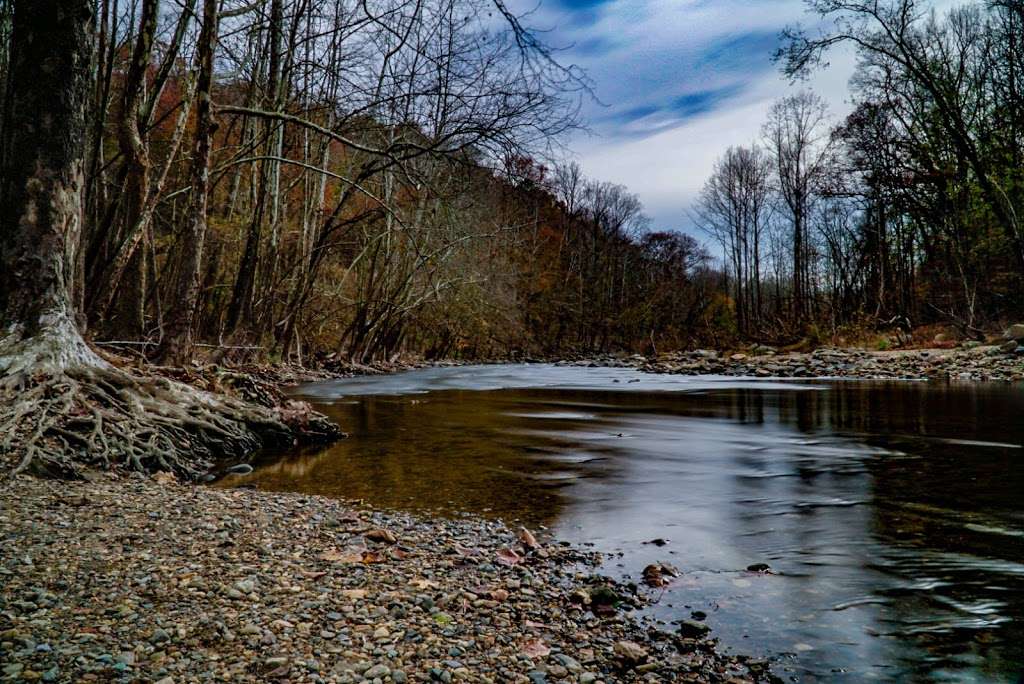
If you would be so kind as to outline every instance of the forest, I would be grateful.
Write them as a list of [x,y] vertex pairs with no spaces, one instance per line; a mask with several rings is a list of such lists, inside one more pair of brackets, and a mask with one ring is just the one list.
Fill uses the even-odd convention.
[[[608,351],[650,351],[757,341],[788,344],[809,336],[823,340],[845,328],[903,329],[938,321],[974,338],[1023,310],[1024,227],[1020,226],[1022,133],[1022,4],[1015,1],[975,3],[940,14],[924,2],[810,2],[826,30],[815,36],[789,30],[775,58],[795,80],[821,62],[830,48],[852,45],[860,58],[851,87],[854,113],[836,123],[821,98],[806,90],[773,105],[760,140],[725,151],[694,207],[680,207],[679,226],[692,222],[699,230],[654,229],[630,189],[586,177],[562,147],[567,135],[586,125],[579,115],[581,100],[592,96],[586,74],[566,64],[504,5],[482,0],[295,1],[98,0],[92,19],[83,214],[74,308],[89,339],[163,363],[182,363],[198,352],[300,362],[330,359],[367,362],[409,353],[434,358],[499,358]],[[10,50],[14,2],[1,3],[2,46]]]
[[693,209],[696,224],[721,248],[731,310],[738,334],[745,338],[795,337],[814,329],[827,335],[848,326],[871,330],[891,328],[904,333],[931,322],[951,327],[959,338],[984,340],[986,334],[1024,311],[1024,226],[1019,215],[1023,208],[1024,94],[1020,83],[1024,67],[1024,3],[1014,0],[969,3],[941,13],[931,3],[815,0],[806,3],[824,27],[816,34],[795,27],[784,32],[776,58],[784,72],[796,80],[825,64],[830,49],[855,49],[858,63],[849,87],[853,112],[835,124],[823,99],[807,89],[781,99],[770,108],[761,140],[724,151]]

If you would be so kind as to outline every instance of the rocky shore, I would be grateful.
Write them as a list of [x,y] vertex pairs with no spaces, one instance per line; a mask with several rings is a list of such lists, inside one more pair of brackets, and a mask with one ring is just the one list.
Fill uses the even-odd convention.
[[825,348],[806,353],[798,352],[781,353],[771,348],[761,347],[742,352],[722,353],[712,350],[702,350],[670,353],[651,358],[641,356],[623,357],[607,357],[566,363],[597,366],[630,367],[648,372],[687,375],[718,375],[751,377],[840,378],[1024,382],[1024,346],[1009,349],[1009,344],[914,350],[878,351]]
[[666,682],[750,682],[770,679],[765,663],[722,655],[700,630],[651,624],[632,614],[652,589],[619,586],[593,574],[598,558],[524,531],[477,519],[425,519],[317,497],[181,485],[168,476],[102,474],[81,482],[56,482],[20,476],[0,484],[0,680],[62,682],[368,682]]

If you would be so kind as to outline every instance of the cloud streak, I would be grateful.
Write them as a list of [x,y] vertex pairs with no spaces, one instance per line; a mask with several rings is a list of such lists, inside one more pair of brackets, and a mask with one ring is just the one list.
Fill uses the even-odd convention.
[[[530,24],[555,28],[546,36],[553,45],[571,45],[560,57],[587,69],[600,103],[589,103],[584,111],[594,135],[577,137],[570,144],[589,176],[625,184],[640,197],[657,228],[689,228],[686,210],[710,171],[716,157],[731,145],[748,144],[756,139],[771,102],[792,90],[770,59],[778,44],[778,34],[785,26],[806,19],[802,0],[760,0],[756,3],[736,0],[548,0],[532,14]],[[853,57],[838,55],[831,70],[816,75],[810,85],[827,99],[837,115],[845,112],[846,83],[852,70]]]

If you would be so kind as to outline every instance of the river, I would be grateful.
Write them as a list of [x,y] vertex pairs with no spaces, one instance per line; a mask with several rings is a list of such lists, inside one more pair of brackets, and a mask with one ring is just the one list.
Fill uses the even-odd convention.
[[[783,381],[653,375],[631,370],[544,365],[499,365],[432,369],[303,385],[297,392],[339,422],[351,437],[325,449],[262,454],[251,476],[227,479],[226,484],[364,500],[371,505],[443,515],[475,514],[549,530],[559,538],[607,553],[602,573],[639,582],[642,569],[651,562],[668,562],[683,571],[650,610],[667,624],[699,612],[727,650],[773,659],[776,674],[795,681],[1017,681],[1024,668],[1024,388],[1018,385],[848,381]],[[772,573],[747,572],[756,562],[770,565]]]

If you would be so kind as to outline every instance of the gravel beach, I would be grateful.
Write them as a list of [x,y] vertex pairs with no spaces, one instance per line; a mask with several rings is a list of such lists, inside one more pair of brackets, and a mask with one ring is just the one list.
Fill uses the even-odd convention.
[[965,348],[884,351],[824,348],[809,352],[779,353],[771,349],[758,349],[748,352],[730,354],[709,350],[675,352],[651,358],[641,356],[623,357],[611,356],[563,363],[595,366],[628,367],[648,372],[687,375],[719,375],[753,377],[839,378],[1024,382],[1024,345],[1009,352],[998,346],[978,346]]
[[633,614],[657,589],[617,586],[592,574],[598,557],[492,521],[430,519],[368,509],[360,504],[309,496],[182,485],[167,476],[92,474],[87,481],[61,482],[19,476],[0,484],[0,681],[105,682],[404,682],[408,681],[525,682],[767,682],[767,663],[725,655],[695,625],[652,625]]

